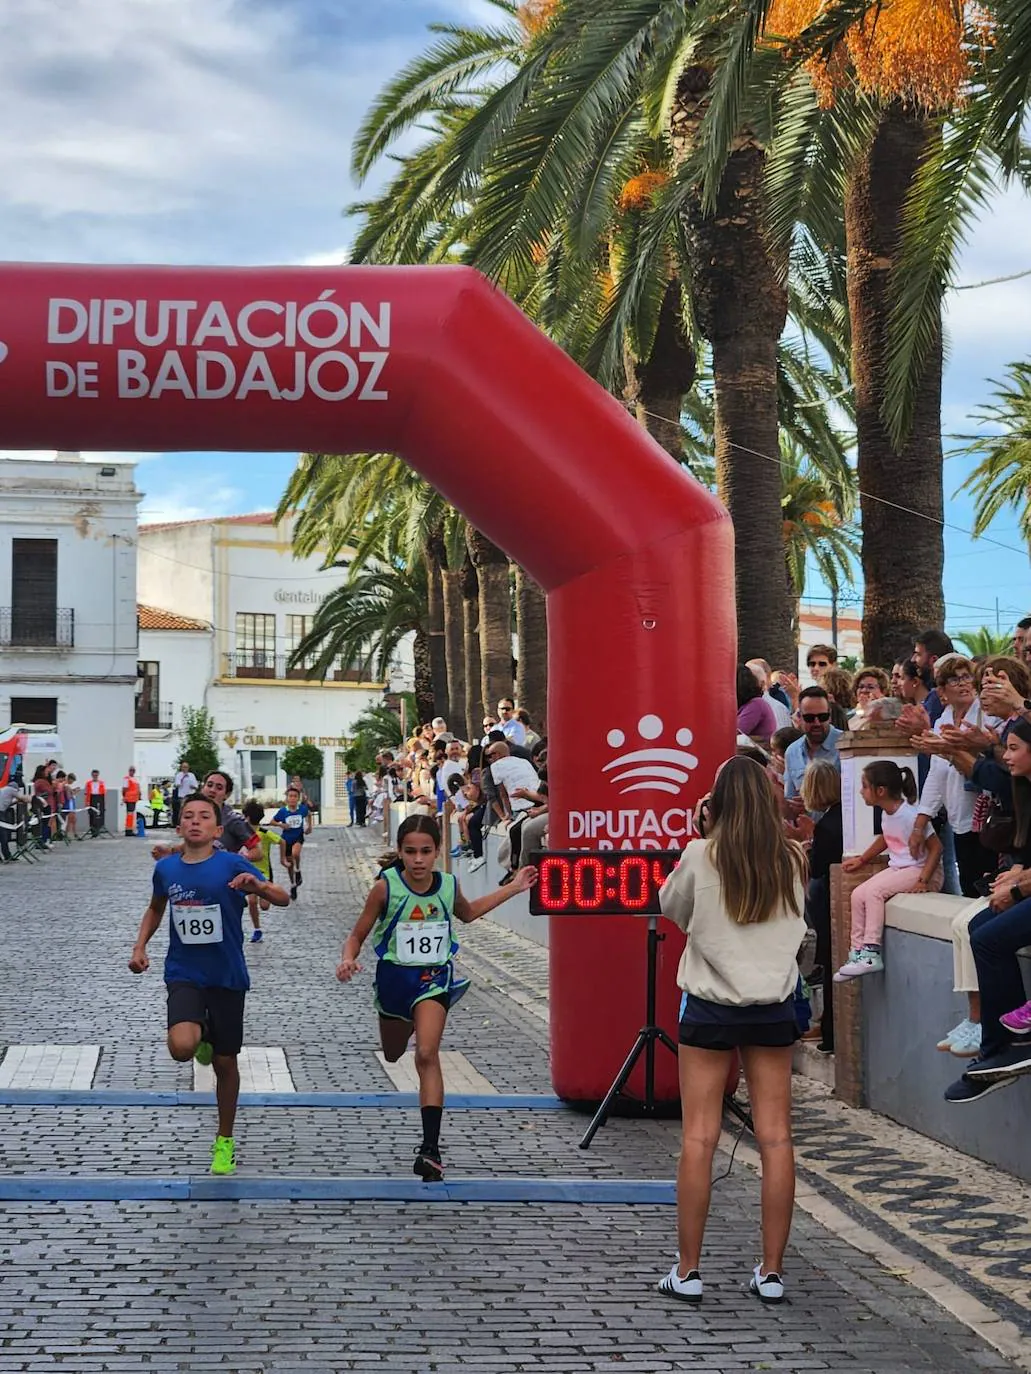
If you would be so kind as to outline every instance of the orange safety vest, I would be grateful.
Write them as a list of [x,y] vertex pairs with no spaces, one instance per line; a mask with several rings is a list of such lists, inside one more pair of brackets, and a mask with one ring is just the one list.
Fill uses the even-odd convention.
[[127,776],[123,783],[122,793],[123,799],[126,803],[134,803],[139,801],[141,796],[140,784],[136,778]]
[[90,779],[85,783],[84,794],[87,802],[96,796],[104,796],[106,791],[106,786],[102,780],[94,781]]

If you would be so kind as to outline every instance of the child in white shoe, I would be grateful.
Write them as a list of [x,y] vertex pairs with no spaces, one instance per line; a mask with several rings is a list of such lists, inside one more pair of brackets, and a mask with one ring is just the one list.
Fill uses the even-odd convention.
[[900,893],[938,891],[942,888],[941,844],[928,820],[923,836],[914,838],[914,826],[918,816],[916,783],[912,771],[889,760],[876,760],[863,770],[861,794],[866,804],[882,809],[881,833],[862,855],[844,859],[843,872],[855,872],[887,849],[890,866],[858,886],[851,895],[851,948],[848,960],[833,977],[837,983],[869,973],[883,971],[882,942],[887,899]]

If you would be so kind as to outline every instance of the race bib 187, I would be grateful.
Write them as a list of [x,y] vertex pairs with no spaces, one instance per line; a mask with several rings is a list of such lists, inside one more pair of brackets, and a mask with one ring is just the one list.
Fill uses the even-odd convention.
[[450,924],[446,921],[430,922],[402,922],[397,932],[395,946],[398,961],[405,965],[428,966],[446,963],[450,956],[451,944]]

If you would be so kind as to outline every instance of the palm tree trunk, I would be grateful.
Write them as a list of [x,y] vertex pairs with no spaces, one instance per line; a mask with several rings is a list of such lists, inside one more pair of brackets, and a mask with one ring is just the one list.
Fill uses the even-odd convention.
[[513,683],[512,646],[512,615],[509,562],[506,554],[471,525],[467,534],[467,544],[477,573],[479,592],[479,619],[482,698],[488,712],[493,712],[499,698],[511,695]]
[[[891,306],[891,274],[899,245],[906,198],[934,132],[931,122],[898,101],[884,110],[873,142],[851,169],[846,190],[847,273],[858,446],[858,469],[863,533],[862,564],[865,588],[863,627],[865,661],[888,664],[912,650],[914,636],[923,629],[943,627],[943,455],[941,434],[942,330],[921,379],[911,430],[900,452],[893,447],[884,420],[888,317]],[[895,508],[899,500],[909,509]]]
[[448,701],[442,568],[447,559],[442,529],[438,528],[432,531],[424,542],[423,551],[427,569],[427,625],[434,708],[427,720],[439,715],[448,718]]
[[463,655],[465,686],[466,716],[466,737],[470,742],[479,740],[482,736],[482,723],[485,711],[482,695],[479,624],[479,585],[475,566],[467,552],[460,574],[462,595]]
[[462,571],[443,566],[442,571],[444,636],[447,679],[448,712],[445,717],[448,721],[450,731],[462,737],[467,729],[467,709],[465,659],[463,640],[463,610]]
[[683,396],[694,384],[697,361],[696,354],[683,326],[683,298],[679,279],[669,282],[661,307],[655,337],[648,361],[638,361],[627,348],[624,357],[627,384],[624,395],[634,408],[638,421],[677,462],[684,462],[681,412]]
[[542,735],[547,734],[547,657],[548,651],[546,601],[544,591],[521,568],[516,567],[517,674],[516,679],[516,697],[519,705],[528,711],[536,731]]
[[429,636],[423,625],[415,629],[413,648],[416,703],[420,721],[409,724],[408,728],[414,732],[418,725],[428,722],[434,717],[434,701]]
[[[764,147],[744,130],[729,159],[713,212],[707,212],[698,198],[684,216],[685,238],[690,261],[694,311],[699,327],[712,346],[716,418],[715,451],[719,492],[734,525],[739,660],[761,655],[779,666],[794,666],[790,597],[779,571],[784,560],[779,441],[777,346],[787,318],[786,259],[771,249],[764,228]],[[679,162],[692,155],[708,98],[711,76],[709,68],[688,67],[681,76],[671,122],[674,150]]]

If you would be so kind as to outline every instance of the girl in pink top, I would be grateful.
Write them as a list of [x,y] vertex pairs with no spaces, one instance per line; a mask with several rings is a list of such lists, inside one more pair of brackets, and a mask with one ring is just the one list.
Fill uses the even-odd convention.
[[888,852],[890,866],[856,887],[851,896],[851,950],[847,961],[833,977],[838,983],[868,973],[883,971],[882,943],[886,900],[903,892],[940,891],[943,885],[941,858],[942,847],[928,820],[921,842],[912,844],[914,824],[918,818],[916,781],[911,770],[888,760],[877,760],[863,769],[861,795],[868,805],[882,808],[881,833],[862,855],[845,859],[841,867],[845,873],[856,872],[881,853]]

